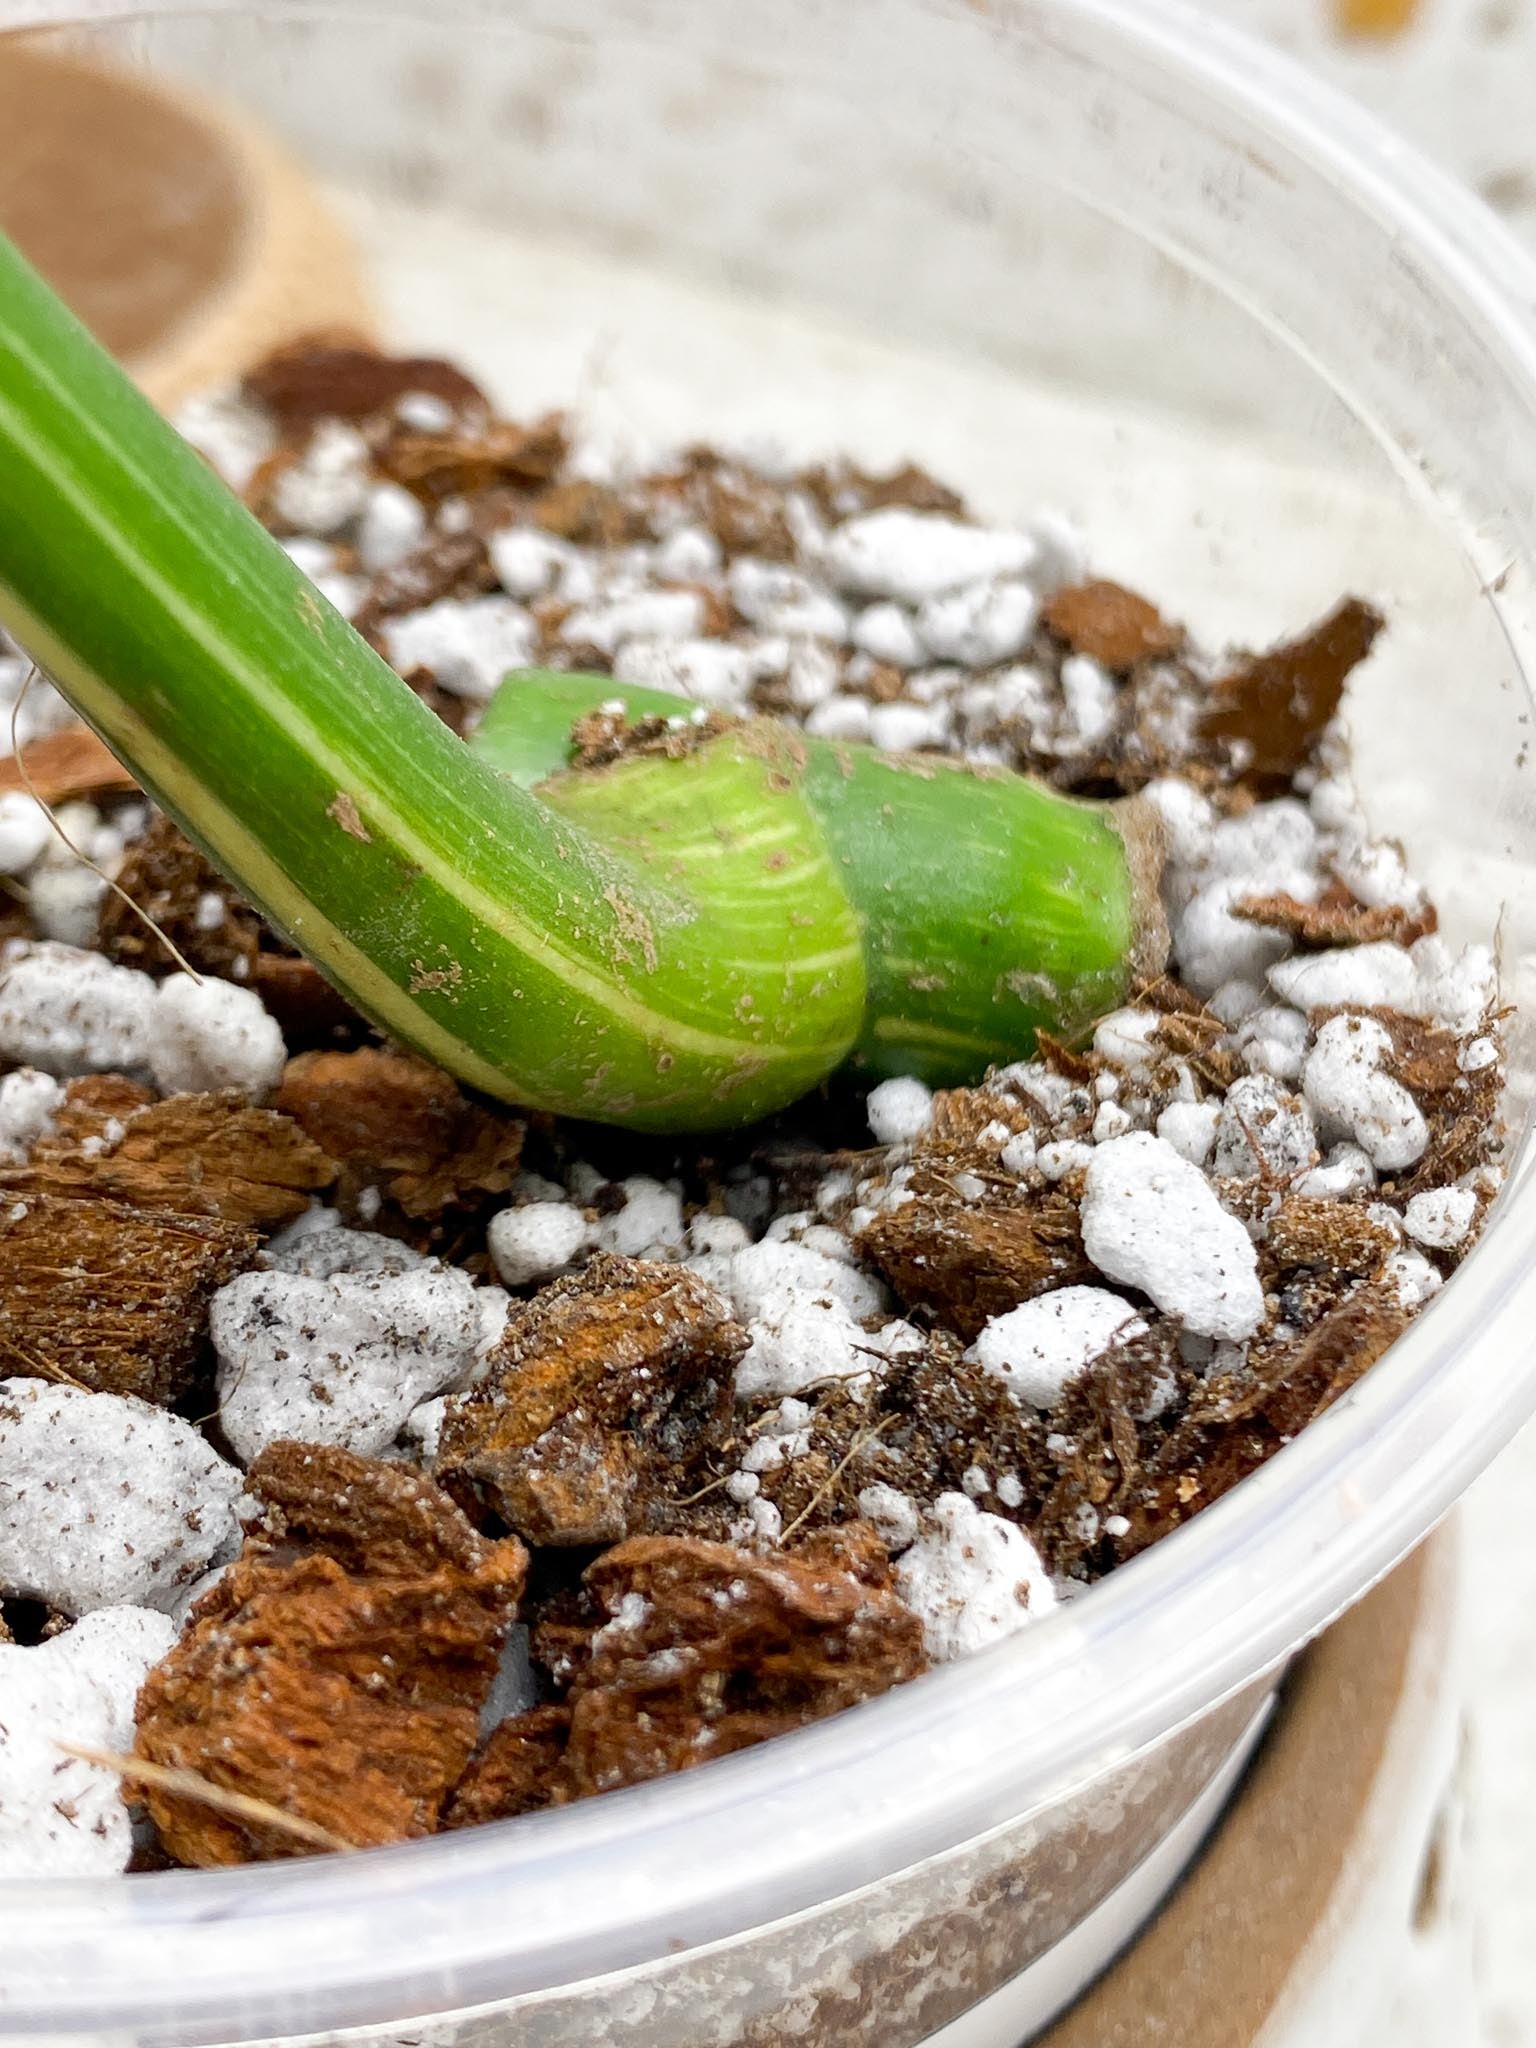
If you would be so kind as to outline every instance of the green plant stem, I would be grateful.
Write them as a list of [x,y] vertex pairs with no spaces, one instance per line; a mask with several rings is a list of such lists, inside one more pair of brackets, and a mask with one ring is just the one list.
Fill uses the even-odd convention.
[[[855,1059],[874,1074],[911,1073],[939,1086],[972,1079],[989,1064],[1028,1054],[1041,1028],[1067,1038],[1126,998],[1136,976],[1162,967],[1155,870],[1143,805],[1079,803],[1022,776],[924,756],[889,756],[869,747],[802,737],[805,797],[825,829],[863,929],[868,991]],[[510,676],[487,708],[471,751],[557,808],[584,807],[594,778],[643,770],[648,762],[569,775],[572,723],[604,705],[618,705],[630,721],[688,715],[676,696],[596,676],[527,671]]]
[[680,877],[649,847],[617,847],[496,773],[451,734],[311,586],[280,548],[151,408],[5,239],[0,236],[0,619],[146,787],[240,887],[374,1021],[463,1079],[499,1097],[580,1116],[674,1131],[744,1121],[790,1102],[842,1059],[858,1032],[865,988],[858,925],[784,745],[732,734],[672,769],[687,834],[709,815],[725,821],[721,860]]

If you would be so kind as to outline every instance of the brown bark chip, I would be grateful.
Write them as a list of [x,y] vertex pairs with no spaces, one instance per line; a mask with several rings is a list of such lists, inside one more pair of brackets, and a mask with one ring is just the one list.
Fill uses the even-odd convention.
[[411,393],[426,393],[457,407],[485,408],[487,401],[477,385],[453,364],[434,357],[394,357],[326,337],[310,337],[281,348],[247,373],[242,390],[246,397],[272,414],[283,428],[303,427],[328,416],[355,420],[369,416]]
[[10,894],[6,886],[0,884],[0,947],[15,939],[31,942],[40,936],[36,931],[26,905],[19,896]]
[[[1307,1330],[1260,1338],[1231,1371],[1204,1377],[1181,1363],[1177,1325],[1157,1318],[1146,1336],[1124,1343],[1093,1365],[1049,1415],[1024,1431],[1021,1465],[1026,1493],[1023,1517],[1052,1571],[1093,1579],[1161,1539],[1257,1469],[1353,1386],[1399,1336],[1410,1319],[1394,1296],[1370,1281],[1351,1285],[1335,1276],[1314,1294],[1322,1310]],[[1111,1516],[1123,1517],[1126,1526],[1113,1538],[1100,1532]],[[1294,1298],[1304,1311],[1310,1295],[1304,1286]]]
[[258,1247],[255,1234],[236,1225],[200,1216],[152,1213],[100,1199],[36,1194],[19,1197],[0,1197],[0,1376],[38,1376],[167,1405],[191,1383],[205,1342],[210,1298],[216,1289],[252,1264]]
[[827,519],[842,519],[854,513],[898,506],[964,518],[968,516],[962,496],[911,461],[883,476],[867,472],[845,461],[818,464],[802,472],[796,481]]
[[501,1725],[466,1780],[449,1818],[454,1825],[499,1818],[657,1778],[724,1756],[867,1700],[921,1673],[925,1665],[920,1621],[894,1596],[882,1545],[858,1525],[829,1533],[794,1556],[760,1557],[721,1543],[670,1537],[637,1537],[605,1553],[587,1572],[587,1582],[610,1619],[591,1639],[564,1706],[536,1708]]
[[[776,1508],[793,1547],[868,1526],[857,1522],[859,1494],[871,1484],[883,1483],[921,1502],[965,1487],[967,1474],[979,1469],[992,1480],[1018,1469],[1024,1416],[1005,1383],[961,1355],[961,1341],[948,1332],[934,1332],[921,1352],[899,1355],[877,1376],[826,1385],[816,1395],[802,1446],[759,1472],[757,1497]],[[668,1532],[724,1537],[739,1511],[721,1490],[692,1502],[680,1500],[668,1520]],[[760,1432],[748,1423],[719,1463],[727,1471]],[[990,1512],[1007,1512],[1000,1498],[990,1493],[984,1503]]]
[[337,1199],[348,1209],[364,1189],[377,1188],[411,1218],[437,1217],[450,1207],[474,1207],[509,1188],[520,1160],[525,1125],[519,1117],[470,1102],[450,1077],[416,1057],[373,1047],[349,1052],[311,1052],[289,1061],[274,1106],[292,1118],[343,1169]]
[[890,1282],[904,1306],[932,1309],[970,1342],[987,1321],[1046,1291],[1093,1281],[1094,1273],[1083,1250],[1077,1206],[1069,1194],[1056,1190],[999,1189],[977,1204],[947,1189],[936,1187],[875,1218],[860,1235],[857,1248]]
[[676,1538],[641,1537],[604,1554],[586,1576],[610,1617],[572,1689],[572,1727],[565,1765],[578,1797],[654,1778],[746,1747],[859,1703],[919,1674],[925,1667],[920,1622],[890,1591],[861,1577],[834,1545],[792,1557],[758,1557],[727,1546]]
[[527,426],[495,419],[479,427],[442,433],[398,429],[377,456],[382,473],[432,504],[451,496],[475,496],[507,486],[533,488],[547,484],[561,469],[569,442],[564,415],[552,414]]
[[45,803],[58,804],[70,799],[135,793],[139,785],[95,733],[80,725],[29,742],[18,755],[0,757],[0,793],[29,790]]
[[561,1703],[534,1707],[499,1724],[459,1785],[445,1815],[444,1827],[454,1829],[514,1817],[567,1801],[571,1796],[569,1780],[563,1766],[571,1719],[570,1709]]
[[1286,933],[1300,949],[1329,949],[1341,946],[1389,941],[1406,947],[1436,930],[1438,921],[1432,905],[1416,909],[1398,903],[1375,907],[1360,902],[1343,886],[1335,883],[1317,902],[1305,903],[1285,893],[1255,895],[1238,900],[1230,907],[1232,916]]
[[[931,1311],[969,1342],[987,1321],[1052,1288],[1087,1282],[1095,1276],[1082,1247],[1075,1180],[1022,1182],[999,1168],[997,1143],[981,1141],[989,1125],[1017,1133],[1033,1127],[1030,1108],[996,1082],[979,1087],[944,1090],[935,1095],[931,1127],[915,1147],[900,1196],[893,1206],[881,1206],[878,1194],[865,1196],[877,1212],[855,1240],[860,1254],[882,1272],[906,1308]],[[1057,1135],[1087,1134],[1096,1105],[1089,1086],[1097,1067],[1095,1055],[1079,1056],[1046,1036],[1037,1054],[1074,1085],[1081,1113],[1063,1108]],[[960,1192],[979,1183],[980,1193]]]
[[1397,1249],[1398,1239],[1391,1228],[1372,1219],[1364,1205],[1295,1195],[1286,1198],[1270,1223],[1262,1249],[1262,1267],[1267,1281],[1289,1269],[1318,1268],[1347,1280],[1377,1272]]
[[1181,628],[1165,619],[1154,605],[1137,594],[1108,580],[1090,580],[1063,588],[1050,597],[1043,611],[1044,624],[1075,653],[1089,656],[1112,671],[1127,671],[1143,660],[1170,656],[1181,648],[1185,636]]
[[1186,1418],[1153,1460],[1145,1496],[1122,1509],[1133,1524],[1121,1555],[1129,1555],[1169,1532],[1265,1463],[1353,1386],[1406,1328],[1409,1317],[1392,1295],[1363,1284],[1326,1312],[1303,1337],[1254,1347],[1242,1369],[1203,1382]]
[[728,1411],[732,1371],[749,1343],[723,1299],[687,1268],[608,1255],[516,1307],[482,1381],[449,1403],[436,1470],[454,1496],[487,1506],[532,1543],[559,1545],[603,1544],[655,1525],[647,1518],[718,1431]]
[[1295,773],[1307,763],[1320,736],[1339,709],[1348,675],[1369,653],[1384,622],[1380,614],[1362,600],[1348,598],[1307,634],[1246,661],[1216,684],[1202,727],[1206,736],[1231,746],[1240,781],[1263,796],[1285,794]]
[[[247,1482],[262,1511],[242,1556],[196,1607],[181,1641],[150,1675],[139,1696],[137,1754],[151,1763],[191,1771],[220,1788],[260,1800],[359,1847],[430,1834],[475,1748],[479,1719],[526,1573],[526,1553],[517,1541],[485,1542],[422,1475],[330,1447],[278,1443],[257,1458]],[[307,1852],[292,1835],[147,1786],[142,1796],[166,1848],[183,1863],[206,1867]]]
[[353,621],[359,631],[370,637],[390,617],[421,608],[447,597],[465,599],[494,588],[495,576],[485,544],[479,535],[468,531],[433,536],[404,559],[375,577]]
[[237,1091],[174,1096],[158,1102],[133,1083],[109,1074],[72,1081],[52,1132],[37,1142],[25,1167],[0,1171],[0,1198],[17,1195],[91,1196],[130,1204],[136,1208],[210,1217],[268,1232],[304,1213],[312,1195],[335,1181],[337,1166],[288,1116],[250,1106]]
[[251,984],[280,1029],[290,1050],[310,1050],[327,1043],[333,1045],[338,1037],[354,1038],[368,1028],[360,1015],[311,963],[299,956],[264,951],[257,955]]
[[283,1440],[262,1451],[249,1470],[247,1489],[257,1504],[256,1517],[247,1524],[247,1557],[290,1563],[299,1555],[319,1550],[356,1576],[406,1577],[433,1567],[473,1570],[487,1553],[488,1545],[439,1485],[409,1466],[368,1458],[338,1447]]
[[[1414,1095],[1429,1127],[1429,1144],[1414,1168],[1393,1178],[1392,1199],[1405,1200],[1418,1192],[1446,1185],[1499,1160],[1505,1129],[1499,1112],[1504,1083],[1502,1061],[1465,1074],[1459,1063],[1464,1041],[1450,1031],[1392,1010],[1380,1009],[1373,1012],[1392,1034],[1393,1046],[1386,1063],[1388,1071]],[[1486,1022],[1485,1029],[1497,1037],[1497,1019]],[[1472,1248],[1471,1238],[1456,1253],[1457,1260]]]
[[[196,971],[245,983],[252,978],[264,928],[260,915],[246,904],[167,816],[156,814],[144,835],[129,848],[116,878],[117,890],[103,897],[96,945],[108,958],[159,976],[179,971],[180,964],[146,917]],[[222,905],[222,916],[211,926],[205,910],[212,898]]]
[[551,485],[536,498],[531,508],[533,521],[542,530],[581,545],[616,546],[649,538],[649,523],[643,510],[623,492],[590,479],[573,479]]

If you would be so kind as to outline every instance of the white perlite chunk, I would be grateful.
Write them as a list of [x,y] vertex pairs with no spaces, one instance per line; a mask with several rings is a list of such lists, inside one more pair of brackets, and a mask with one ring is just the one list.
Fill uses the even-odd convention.
[[1492,951],[1485,945],[1468,945],[1454,958],[1443,940],[1437,934],[1418,940],[1411,950],[1420,985],[1420,1013],[1462,1036],[1478,1029],[1498,997],[1497,967]]
[[842,642],[848,636],[848,614],[837,600],[798,570],[752,557],[740,557],[732,563],[726,580],[731,601],[741,616],[765,632]]
[[1410,1311],[1419,1308],[1435,1294],[1444,1283],[1441,1274],[1420,1252],[1403,1251],[1392,1255],[1382,1270],[1382,1282],[1395,1292],[1402,1307]]
[[1284,1005],[1269,1005],[1253,1009],[1245,1015],[1236,1033],[1236,1041],[1249,1072],[1266,1073],[1277,1079],[1294,1081],[1300,1078],[1310,1037],[1310,1026],[1305,1014]]
[[266,410],[241,398],[236,390],[228,390],[194,397],[178,407],[174,422],[178,432],[213,465],[225,482],[236,492],[243,492],[261,462],[275,452],[276,428]]
[[632,640],[687,639],[700,634],[704,618],[702,597],[693,590],[651,590],[574,611],[560,626],[560,636],[571,646],[591,646],[610,659],[624,644]]
[[874,1342],[838,1301],[821,1301],[780,1302],[747,1325],[751,1341],[737,1368],[734,1383],[737,1400],[750,1401],[766,1397],[795,1396],[825,1380],[864,1378],[883,1367],[884,1361]]
[[1028,644],[1039,613],[1039,597],[1026,583],[1001,580],[974,584],[927,600],[916,615],[916,630],[932,658],[982,669],[1010,659]]
[[595,1241],[602,1250],[630,1257],[663,1260],[677,1258],[687,1245],[682,1200],[677,1191],[648,1176],[636,1175],[619,1183],[626,1198],[623,1208],[602,1217],[596,1228]]
[[1470,1041],[1463,1046],[1458,1056],[1458,1066],[1461,1071],[1469,1074],[1483,1071],[1498,1062],[1500,1055],[1499,1044],[1494,1038],[1483,1036]]
[[805,720],[805,731],[812,736],[836,740],[860,741],[870,739],[872,710],[868,700],[860,696],[837,693],[822,701]]
[[945,719],[937,709],[911,703],[899,702],[874,706],[869,719],[869,737],[872,744],[886,752],[910,752],[941,744],[945,735]]
[[1134,1127],[1134,1117],[1112,1098],[1101,1101],[1095,1114],[1090,1134],[1093,1143],[1101,1144],[1125,1134]]
[[179,973],[159,984],[153,1017],[149,1064],[153,1080],[163,1095],[235,1089],[253,1103],[264,1101],[278,1085],[288,1055],[282,1032],[254,991],[208,975],[199,980]]
[[1205,857],[1216,819],[1210,799],[1192,785],[1176,776],[1154,780],[1146,786],[1142,794],[1159,812],[1166,836],[1169,862],[1173,867],[1192,867]]
[[1203,871],[1209,876],[1228,875],[1250,878],[1250,885],[1280,868],[1310,869],[1316,860],[1317,832],[1305,806],[1291,797],[1260,804],[1240,815],[1216,822],[1203,855]]
[[896,1593],[921,1620],[927,1654],[936,1663],[968,1656],[1049,1613],[1056,1603],[1055,1592],[1041,1559],[1026,1534],[1014,1524],[977,1508],[963,1492],[942,1493],[922,1518],[917,1538],[895,1563]]
[[438,1455],[447,1407],[447,1397],[438,1396],[420,1404],[407,1416],[400,1433],[402,1443],[421,1465],[430,1470]]
[[416,496],[398,484],[385,482],[372,486],[358,526],[357,547],[362,567],[369,576],[377,575],[405,559],[422,542],[427,526],[426,514]]
[[891,598],[912,605],[983,579],[1022,575],[1036,562],[1039,545],[1030,535],[971,526],[943,514],[891,507],[854,517],[835,529],[826,542],[825,569],[840,589],[862,596]]
[[503,590],[514,599],[525,601],[544,595],[570,560],[573,552],[570,545],[530,527],[511,526],[499,529],[488,538],[487,547],[491,565]]
[[1320,1165],[1301,1175],[1294,1184],[1294,1192],[1313,1198],[1335,1199],[1372,1188],[1377,1175],[1369,1157],[1359,1146],[1345,1142],[1331,1148]]
[[678,527],[656,546],[653,556],[653,571],[664,580],[684,582],[707,579],[717,574],[723,560],[719,542],[708,527],[694,525]]
[[336,1273],[325,1280],[292,1273],[246,1273],[214,1294],[210,1329],[219,1364],[218,1386],[224,1430],[237,1455],[247,1463],[268,1444],[283,1437],[337,1445],[370,1456],[385,1451],[414,1407],[465,1378],[475,1365],[483,1333],[478,1292],[467,1273],[434,1263],[401,1273]]
[[1214,1169],[1218,1174],[1247,1179],[1267,1172],[1284,1181],[1312,1166],[1317,1147],[1315,1125],[1305,1102],[1283,1089],[1269,1075],[1251,1074],[1236,1079],[1222,1103],[1215,1139]]
[[854,646],[874,659],[902,669],[917,668],[925,659],[924,647],[907,612],[893,602],[881,601],[869,606],[858,614],[852,625],[852,639]]
[[234,1504],[242,1483],[239,1471],[218,1456],[189,1422],[133,1397],[104,1394],[29,1378],[0,1381],[0,1590],[45,1601],[71,1615],[124,1604],[169,1609],[179,1589],[204,1571],[235,1536]]
[[529,666],[537,652],[537,630],[529,613],[509,597],[493,594],[466,600],[446,598],[391,619],[383,631],[389,660],[403,674],[419,666],[430,669],[444,689],[472,701],[484,701],[493,694],[508,670]]
[[1156,1011],[1126,1006],[1103,1017],[1095,1027],[1093,1042],[1094,1052],[1131,1072],[1140,1070],[1151,1064],[1157,1056],[1156,1036],[1163,1019]]
[[0,1879],[112,1876],[125,1868],[132,1850],[132,1825],[116,1772],[61,1753],[60,1743],[119,1754],[133,1745],[136,1694],[152,1667],[171,1649],[176,1631],[169,1617],[140,1609],[121,1607],[91,1613],[64,1634],[34,1647],[0,1644]]
[[808,1301],[839,1302],[856,1321],[880,1313],[888,1300],[879,1282],[847,1263],[792,1241],[764,1240],[723,1260],[719,1271],[709,1270],[707,1276],[727,1295],[740,1318],[749,1322]]
[[709,638],[645,639],[628,640],[614,661],[614,679],[668,692],[681,698],[724,709],[741,708],[752,686],[765,672],[765,662],[757,649]]
[[19,875],[32,865],[44,851],[52,834],[48,813],[40,802],[28,793],[19,790],[0,793],[0,874]]
[[77,723],[75,713],[65,699],[49,684],[40,678],[29,662],[8,654],[9,644],[0,631],[0,727],[8,744],[13,733],[18,747]]
[[88,947],[95,937],[101,900],[106,890],[105,880],[89,866],[79,862],[67,866],[45,862],[33,871],[28,883],[28,905],[35,928],[43,939],[74,947]]
[[896,1077],[880,1082],[868,1095],[865,1106],[866,1119],[876,1142],[885,1145],[910,1144],[928,1130],[934,1109],[932,1092],[921,1081],[908,1077]]
[[1010,1137],[999,1151],[999,1164],[1004,1171],[1021,1178],[1035,1170],[1038,1156],[1038,1144],[1032,1129],[1027,1129]]
[[1091,1262],[1108,1277],[1143,1291],[1162,1309],[1199,1334],[1238,1339],[1252,1335],[1264,1317],[1264,1296],[1257,1274],[1257,1253],[1242,1224],[1221,1206],[1205,1177],[1166,1141],[1146,1133],[1133,1133],[1096,1148],[1087,1166],[1081,1216],[1084,1247]]
[[1417,1014],[1420,993],[1418,971],[1410,952],[1394,943],[1380,942],[1298,956],[1270,967],[1270,985],[1289,1003],[1301,1010],[1337,1006],[1390,1007]]
[[304,1229],[310,1218],[302,1218],[268,1243],[266,1254],[269,1264],[278,1271],[324,1279],[339,1273],[398,1273],[432,1265],[430,1256],[384,1234],[340,1227],[336,1210],[316,1212],[331,1219],[328,1225]]
[[595,1241],[596,1231],[579,1208],[569,1202],[555,1201],[502,1210],[491,1221],[488,1230],[488,1247],[499,1277],[510,1288],[548,1279],[565,1272],[576,1258]]
[[1093,1146],[1081,1140],[1062,1139],[1050,1141],[1039,1146],[1037,1152],[1037,1166],[1040,1173],[1053,1183],[1065,1178],[1067,1174],[1087,1165],[1094,1152]]
[[1403,1215],[1405,1233],[1419,1244],[1435,1249],[1451,1249],[1462,1243],[1470,1230],[1477,1208],[1477,1196],[1471,1188],[1452,1186],[1423,1191],[1413,1196],[1406,1205]]
[[0,960],[0,1059],[34,1067],[60,1077],[144,1068],[153,1039],[156,984],[146,973],[112,964],[99,954],[51,943],[26,946]]
[[52,1130],[55,1114],[64,1098],[64,1090],[53,1077],[30,1068],[22,1068],[0,1079],[0,1165],[24,1165],[34,1144]]
[[869,1522],[889,1551],[894,1554],[906,1549],[916,1540],[919,1529],[918,1508],[912,1497],[885,1482],[875,1482],[862,1489],[856,1499],[861,1516]]
[[703,1212],[693,1218],[688,1225],[688,1241],[691,1254],[698,1256],[729,1256],[747,1247],[751,1242],[751,1234],[739,1220],[732,1216]]
[[320,537],[334,534],[364,511],[370,489],[368,444],[354,427],[337,420],[321,421],[300,459],[280,471],[273,488],[271,506],[282,524]]
[[1425,1120],[1410,1092],[1381,1069],[1392,1046],[1391,1034],[1378,1019],[1346,1014],[1329,1018],[1322,1026],[1303,1073],[1303,1090],[1327,1135],[1358,1143],[1377,1169],[1396,1172],[1414,1163],[1426,1151],[1429,1135]]
[[[1260,884],[1247,875],[1226,875],[1204,883],[1172,918],[1173,948],[1184,978],[1198,994],[1209,995],[1229,981],[1258,981],[1289,951],[1290,941],[1284,934],[1232,915],[1232,905],[1256,893],[1260,887],[1293,895],[1302,901],[1310,901],[1317,895],[1317,879],[1301,870],[1289,870]],[[1289,991],[1276,981],[1274,985],[1290,1000]]]
[[1174,1102],[1159,1113],[1156,1128],[1157,1135],[1194,1166],[1203,1167],[1210,1157],[1221,1115],[1221,1103],[1209,1102]]
[[1015,1398],[1045,1409],[1055,1405],[1069,1386],[1112,1344],[1144,1334],[1148,1326],[1129,1303],[1111,1292],[1089,1286],[1071,1286],[1044,1294],[988,1321],[968,1355],[1006,1385]]
[[1060,677],[1063,699],[1063,719],[1057,743],[1061,750],[1071,752],[1095,746],[1107,736],[1115,722],[1118,694],[1113,678],[1099,663],[1085,655],[1071,655],[1063,662]]

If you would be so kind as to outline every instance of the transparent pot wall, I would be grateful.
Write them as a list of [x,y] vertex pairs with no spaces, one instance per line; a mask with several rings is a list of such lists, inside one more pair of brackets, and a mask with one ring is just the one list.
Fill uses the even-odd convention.
[[1083,523],[1101,569],[1140,584],[1208,639],[1256,642],[1300,628],[1350,588],[1380,603],[1393,629],[1357,691],[1351,719],[1374,824],[1404,837],[1455,930],[1486,931],[1490,899],[1504,903],[1506,962],[1526,954],[1510,866],[1526,707],[1500,622],[1481,591],[1519,549],[1475,519],[1449,534],[1437,490],[1457,497],[1479,446],[1511,454],[1484,367],[1449,355],[1440,319],[1416,332],[1412,263],[1368,219],[1345,220],[1325,180],[1310,194],[1266,133],[1217,132],[1176,73],[1115,76],[1120,56],[1074,9],[968,1],[862,9],[794,0],[486,0],[486,4],[243,9],[97,31],[144,62],[233,96],[275,126],[331,184],[371,258],[386,336],[461,355],[518,411],[566,403],[635,445],[689,438],[771,439],[808,454],[836,446],[872,462],[920,459],[998,515],[1054,506]]
[[[1348,590],[1372,598],[1391,622],[1349,710],[1372,822],[1404,839],[1457,937],[1501,927],[1506,980],[1520,998],[1536,919],[1527,695],[1536,427],[1529,339],[1497,309],[1483,229],[1424,172],[1277,73],[1258,112],[1216,28],[1097,1],[853,0],[422,0],[421,8],[322,6],[113,21],[104,3],[78,39],[237,102],[278,131],[324,180],[369,258],[385,340],[458,356],[518,415],[562,405],[636,450],[689,438],[779,444],[796,456],[842,449],[872,467],[916,458],[1002,518],[1052,507],[1084,527],[1096,569],[1141,587],[1208,641],[1257,643],[1301,629]],[[1531,1233],[1518,1200],[1386,1367],[1255,1481],[1107,1586],[994,1654],[750,1757],[562,1814],[322,1869],[140,1879],[103,1895],[73,1885],[6,1904],[0,2030],[188,2044],[371,2027],[414,2040],[674,2048],[788,2040],[905,2048],[1057,1941],[1137,1864],[1221,1768],[1284,1656],[1420,1537],[1528,1402],[1507,1355]]]

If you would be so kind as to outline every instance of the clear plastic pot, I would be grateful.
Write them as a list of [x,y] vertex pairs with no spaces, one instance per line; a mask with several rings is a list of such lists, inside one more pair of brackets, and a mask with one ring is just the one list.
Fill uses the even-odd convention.
[[[1139,580],[1209,637],[1262,638],[1298,625],[1352,585],[1381,601],[1394,627],[1354,701],[1361,776],[1377,825],[1401,834],[1458,931],[1500,934],[1513,996],[1533,959],[1535,812],[1525,746],[1536,657],[1536,274],[1484,213],[1362,115],[1209,21],[1131,0],[733,0],[458,0],[203,10],[21,1],[22,21],[91,22],[88,41],[233,96],[285,133],[332,184],[375,259],[383,304],[404,339],[462,353],[518,411],[571,397],[630,427],[711,437],[773,429],[885,460],[912,453],[1005,512],[1053,501],[1083,519],[1104,568]],[[903,2047],[940,2027],[1079,1928],[1218,1778],[1288,1657],[1419,1540],[1522,1420],[1536,1397],[1536,1204],[1521,1157],[1479,1249],[1383,1364],[1266,1470],[1104,1586],[1003,1646],[843,1717],[696,1773],[527,1821],[365,1856],[222,1873],[0,1888],[0,2033],[78,2042],[217,2043],[367,2030],[406,2040],[671,2048],[794,2040]],[[1530,1027],[1515,1023],[1515,1096],[1529,1095]]]

